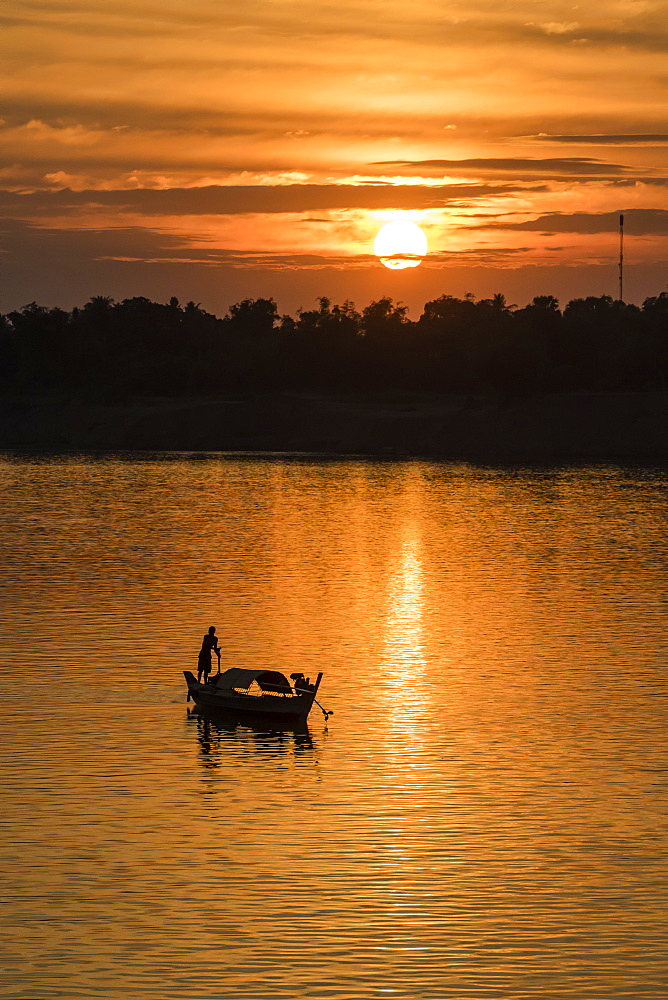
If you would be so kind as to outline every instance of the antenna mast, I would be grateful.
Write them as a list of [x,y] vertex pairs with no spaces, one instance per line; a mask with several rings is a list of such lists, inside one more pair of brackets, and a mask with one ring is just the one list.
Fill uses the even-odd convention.
[[624,214],[620,214],[619,221],[619,300],[623,303],[623,256]]

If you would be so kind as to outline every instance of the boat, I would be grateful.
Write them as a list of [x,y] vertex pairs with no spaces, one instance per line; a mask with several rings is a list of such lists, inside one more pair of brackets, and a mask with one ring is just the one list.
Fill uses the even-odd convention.
[[293,684],[281,671],[231,668],[213,676],[204,683],[199,682],[191,671],[183,670],[188,690],[188,700],[192,699],[199,708],[218,710],[228,713],[239,713],[285,721],[305,721],[314,703],[320,708],[326,719],[333,713],[322,708],[316,700],[316,695],[323,676],[322,672],[318,673],[315,683],[311,684],[302,673],[290,674]]

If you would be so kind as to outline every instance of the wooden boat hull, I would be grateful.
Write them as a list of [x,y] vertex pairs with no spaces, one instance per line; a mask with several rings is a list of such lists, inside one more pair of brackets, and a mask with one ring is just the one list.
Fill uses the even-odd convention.
[[313,704],[316,692],[280,697],[269,695],[252,695],[217,689],[214,685],[199,683],[191,671],[183,671],[190,696],[197,706],[211,710],[219,710],[228,714],[233,713],[284,721],[305,721]]

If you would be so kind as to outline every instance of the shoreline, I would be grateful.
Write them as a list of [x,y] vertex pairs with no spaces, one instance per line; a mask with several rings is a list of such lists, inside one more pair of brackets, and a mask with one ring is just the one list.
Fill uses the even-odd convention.
[[48,395],[6,397],[0,401],[0,448],[7,450],[84,451],[202,451],[302,453],[399,458],[427,458],[501,462],[570,460],[665,463],[668,459],[668,392],[594,392],[552,393],[510,399],[496,396],[416,393],[403,391],[370,393],[308,392],[254,392],[199,398],[136,397],[107,401]]

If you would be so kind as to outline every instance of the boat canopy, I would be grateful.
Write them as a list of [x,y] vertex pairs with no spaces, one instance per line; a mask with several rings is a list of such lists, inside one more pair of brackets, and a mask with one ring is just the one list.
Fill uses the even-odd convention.
[[225,690],[240,689],[247,690],[255,682],[262,691],[273,692],[288,692],[292,691],[289,680],[281,673],[277,671],[230,668],[217,677],[216,688]]

